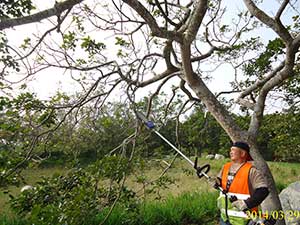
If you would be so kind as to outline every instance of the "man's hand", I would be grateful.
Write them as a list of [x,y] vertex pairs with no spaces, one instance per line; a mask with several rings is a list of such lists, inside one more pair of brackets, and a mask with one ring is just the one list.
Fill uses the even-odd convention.
[[210,177],[208,180],[209,185],[215,189],[218,189],[220,186],[220,180],[218,178],[214,177]]
[[233,202],[232,205],[234,207],[235,207],[240,211],[244,211],[248,209],[247,205],[246,205],[245,201],[241,200],[237,200]]

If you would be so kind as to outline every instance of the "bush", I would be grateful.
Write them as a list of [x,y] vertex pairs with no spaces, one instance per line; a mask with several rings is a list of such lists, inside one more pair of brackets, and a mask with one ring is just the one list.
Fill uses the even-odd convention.
[[[128,167],[128,163],[125,158],[121,158],[114,156],[110,156],[84,169],[74,169],[62,176],[56,175],[51,178],[44,178],[36,184],[34,189],[25,191],[20,194],[11,200],[11,206],[21,218],[25,218],[28,222],[27,224],[85,224],[89,225],[102,223],[105,219],[105,224],[118,225],[118,224],[139,225],[150,225],[154,224],[165,225],[185,224],[189,223],[198,224],[208,224],[214,221],[217,213],[216,204],[217,193],[186,193],[176,197],[170,196],[164,201],[154,200],[149,202],[138,199],[135,192],[122,184],[124,171],[129,174],[133,167]],[[152,188],[163,188],[169,184],[173,180],[165,176],[154,183]],[[116,200],[118,201],[112,211],[110,211]]]
[[[127,159],[114,156],[109,156],[84,169],[80,168],[71,170],[64,176],[55,175],[51,178],[44,178],[36,184],[34,189],[25,191],[11,200],[11,206],[14,211],[21,216],[26,218],[33,224],[83,224],[95,217],[98,212],[111,205],[117,199],[125,206],[135,207],[135,193],[124,186],[121,187],[120,183],[123,178],[123,173],[129,171]],[[110,185],[100,185],[99,180],[110,180]]]

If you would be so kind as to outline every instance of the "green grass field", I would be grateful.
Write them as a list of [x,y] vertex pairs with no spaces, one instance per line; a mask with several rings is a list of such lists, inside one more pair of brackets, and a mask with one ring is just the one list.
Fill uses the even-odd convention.
[[[167,186],[168,188],[160,190],[155,194],[150,194],[146,196],[150,204],[148,205],[150,212],[153,211],[156,206],[151,204],[152,198],[159,196],[164,200],[176,197],[180,200],[185,198],[183,196],[187,193],[199,193],[216,192],[206,182],[205,178],[200,179],[196,176],[192,167],[185,161],[179,158],[178,158],[168,171],[166,175],[175,182]],[[273,175],[275,179],[278,190],[280,191],[291,183],[300,180],[300,169],[299,164],[293,163],[288,163],[268,162]],[[142,184],[136,184],[136,175],[145,177],[148,181],[155,180],[162,172],[166,166],[165,162],[169,163],[172,159],[166,159],[164,160],[152,160],[147,163],[145,172],[137,171],[135,172],[135,176],[132,175],[128,177],[126,185],[137,191],[141,196],[145,197]],[[33,185],[43,176],[50,176],[56,173],[63,174],[68,170],[62,167],[52,167],[54,168],[33,169],[29,169],[23,172],[23,175],[28,184]],[[213,160],[206,160],[203,159],[199,160],[199,166],[208,163],[211,165],[211,170],[209,173],[210,176],[216,176],[219,171],[226,160],[217,161]],[[2,190],[0,193],[0,215],[6,215],[10,218],[13,214],[9,208],[7,202],[9,198]],[[9,187],[8,189],[12,195],[17,195],[20,191],[20,187]],[[156,207],[164,207],[162,205]],[[170,211],[165,213],[171,213]]]

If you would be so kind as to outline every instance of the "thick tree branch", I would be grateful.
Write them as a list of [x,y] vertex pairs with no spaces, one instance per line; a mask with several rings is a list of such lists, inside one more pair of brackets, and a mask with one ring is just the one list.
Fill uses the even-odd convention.
[[263,79],[257,80],[254,84],[250,86],[241,93],[237,101],[238,101],[243,98],[250,94],[252,92],[256,90],[260,87],[261,87],[268,81],[275,76],[278,72],[282,70],[284,66],[284,62],[282,62],[279,66],[270,73]]
[[276,32],[283,40],[286,44],[291,42],[292,41],[292,37],[286,28],[284,27],[279,19],[275,20],[268,16],[265,12],[258,8],[252,0],[244,0],[244,2],[250,13],[258,19]]
[[187,29],[185,33],[185,44],[189,44],[193,42],[191,41],[194,41],[200,26],[206,13],[208,6],[208,1],[206,0],[198,0],[193,4],[195,4],[195,8],[193,12],[190,20],[188,20],[188,25]]
[[251,14],[276,32],[281,39],[285,42],[286,48],[286,58],[284,62],[280,65],[270,74],[266,78],[255,83],[252,87],[247,89],[240,97],[244,97],[251,92],[251,89],[261,87],[257,101],[254,107],[254,111],[251,120],[248,132],[251,137],[257,137],[258,132],[263,116],[265,106],[265,102],[268,94],[273,88],[282,84],[288,78],[293,76],[293,70],[295,63],[295,54],[297,53],[299,46],[299,37],[293,38],[290,34],[286,27],[284,27],[280,20],[281,15],[288,3],[288,1],[284,1],[277,13],[274,20],[255,5],[252,0],[243,0]]
[[197,98],[193,97],[189,90],[185,87],[186,81],[182,80],[180,82],[180,88],[188,97],[190,101],[194,101],[199,102],[201,101]]
[[197,96],[205,105],[208,110],[214,117],[223,128],[230,136],[234,141],[239,140],[246,140],[246,133],[240,129],[240,128],[235,122],[228,112],[220,103],[213,94],[208,88],[200,77],[196,74],[193,71],[191,63],[191,56],[190,45],[181,45],[182,65],[184,74],[186,80]]
[[155,19],[145,7],[137,0],[121,0],[130,6],[133,9],[143,18],[150,28],[152,32],[152,35],[155,36],[171,40],[174,40],[180,43],[182,42],[183,38],[181,34],[175,31],[170,31],[163,29],[165,28],[160,28]]
[[167,67],[167,68],[171,69],[170,68],[174,67],[174,66],[171,61],[171,53],[173,50],[172,43],[173,42],[169,40],[167,41],[166,42],[166,46],[164,48],[163,53]]
[[68,0],[58,3],[56,3],[53,8],[48,9],[37,13],[35,14],[19,18],[9,19],[5,20],[1,20],[0,25],[0,30],[1,30],[17,26],[35,22],[38,22],[42,20],[56,15],[60,15],[63,12],[82,2],[84,0]]
[[174,73],[178,72],[179,70],[180,69],[174,67],[166,70],[162,73],[158,75],[157,75],[150,79],[143,82],[137,83],[136,86],[140,87],[144,87],[148,85],[158,81],[173,74]]
[[265,106],[265,102],[268,94],[273,88],[282,84],[285,80],[294,75],[293,72],[295,57],[295,55],[297,51],[297,49],[287,47],[286,57],[285,64],[283,68],[274,76],[270,79],[263,85],[261,89],[256,103],[254,108],[254,112],[250,123],[249,130],[249,134],[252,136],[257,136],[258,132],[263,116],[263,114]]

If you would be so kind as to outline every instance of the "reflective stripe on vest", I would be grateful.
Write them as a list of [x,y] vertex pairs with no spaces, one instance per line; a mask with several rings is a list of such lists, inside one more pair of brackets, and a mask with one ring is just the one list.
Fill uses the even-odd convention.
[[[246,213],[242,211],[228,210],[227,209],[228,216],[240,217],[241,218],[250,219]],[[221,213],[225,213],[225,209],[221,209]]]
[[[237,198],[237,199],[241,200],[245,200],[249,198],[251,196],[248,194],[241,194],[228,192],[227,195],[229,199],[231,196],[236,196]],[[220,194],[220,196],[224,196],[225,198],[225,193],[224,195],[221,191]]]

